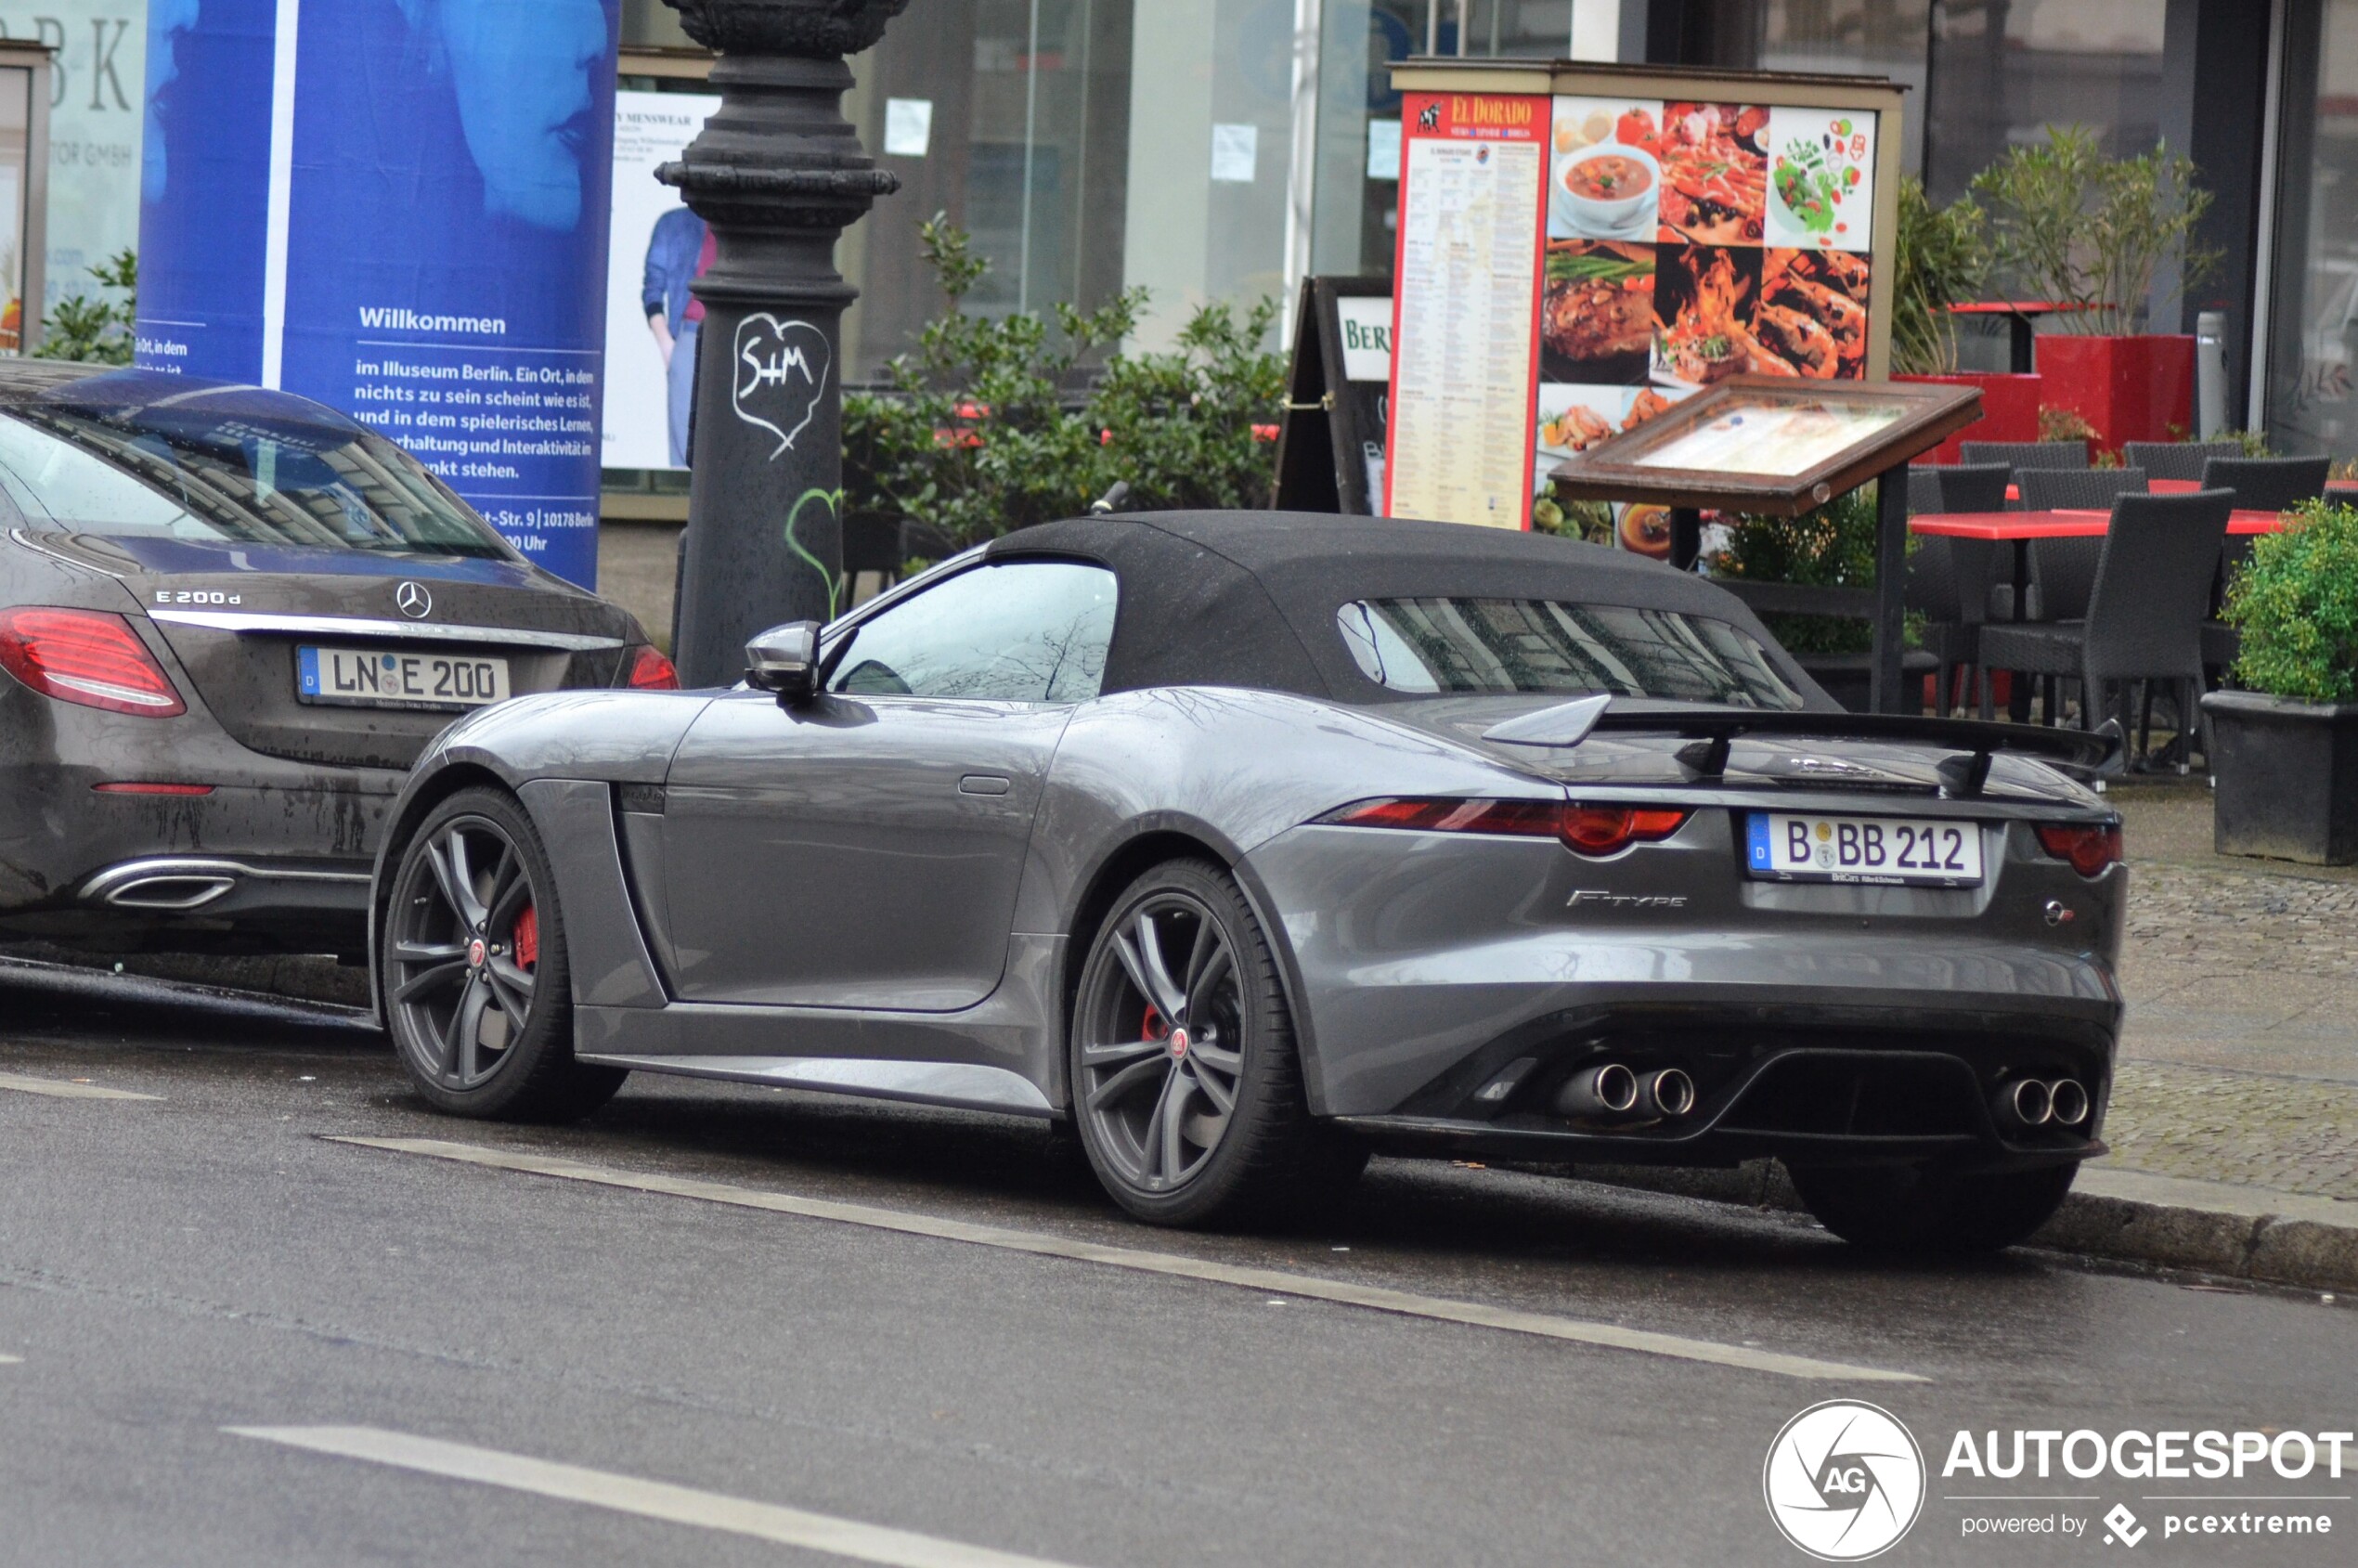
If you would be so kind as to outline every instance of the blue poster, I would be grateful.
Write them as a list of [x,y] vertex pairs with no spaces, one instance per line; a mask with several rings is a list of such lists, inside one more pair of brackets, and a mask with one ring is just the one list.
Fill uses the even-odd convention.
[[268,195],[273,44],[278,0],[150,0],[142,136],[140,276],[136,342],[137,362],[145,368],[244,382],[259,379],[263,334],[263,292]]
[[[594,584],[617,0],[155,0],[150,9],[150,123],[163,128],[143,209],[141,363],[280,386],[347,411],[411,451],[539,565],[587,587]],[[259,180],[262,199],[228,203],[188,167]]]

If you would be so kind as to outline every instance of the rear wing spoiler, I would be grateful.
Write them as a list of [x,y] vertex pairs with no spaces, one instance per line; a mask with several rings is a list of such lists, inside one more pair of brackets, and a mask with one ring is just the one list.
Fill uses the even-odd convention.
[[1676,758],[1700,780],[1724,775],[1731,745],[1739,738],[1782,736],[1924,745],[1956,753],[1937,765],[1945,796],[1974,797],[1982,793],[1995,755],[2028,757],[2081,778],[2106,778],[2122,771],[2126,738],[2115,719],[2093,732],[2015,724],[1899,715],[1865,715],[1638,703],[1601,693],[1544,709],[1491,726],[1483,738],[1496,743],[1557,748],[1576,746],[1595,733],[1640,733],[1689,739]]

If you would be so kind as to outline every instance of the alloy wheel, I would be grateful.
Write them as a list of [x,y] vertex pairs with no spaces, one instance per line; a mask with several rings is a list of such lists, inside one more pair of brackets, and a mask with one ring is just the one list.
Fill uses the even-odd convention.
[[1233,1120],[1244,1067],[1243,1009],[1237,965],[1227,937],[1207,905],[1187,893],[1166,889],[1132,905],[1104,940],[1083,1008],[1084,1033],[1080,1055],[1082,1113],[1090,1120],[1097,1145],[1126,1181],[1146,1191],[1170,1191],[1195,1177],[1211,1159]]
[[534,1000],[539,945],[537,901],[523,853],[503,828],[481,816],[460,816],[442,824],[409,852],[405,875],[390,914],[395,927],[388,956],[388,994],[396,1031],[420,1069],[450,1091],[476,1088],[498,1073],[525,1031]]

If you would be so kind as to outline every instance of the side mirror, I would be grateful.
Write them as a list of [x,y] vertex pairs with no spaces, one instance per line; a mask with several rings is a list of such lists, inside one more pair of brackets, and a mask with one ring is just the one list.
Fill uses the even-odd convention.
[[782,704],[797,705],[813,699],[818,687],[820,623],[804,620],[774,627],[756,636],[745,647],[747,682],[753,687],[775,693]]

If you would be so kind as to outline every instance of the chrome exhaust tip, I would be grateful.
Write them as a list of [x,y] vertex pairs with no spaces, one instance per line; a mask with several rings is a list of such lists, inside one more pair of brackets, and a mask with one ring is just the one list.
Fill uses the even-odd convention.
[[1566,1116],[1626,1115],[1637,1108],[1641,1089],[1638,1076],[1631,1069],[1620,1063],[1609,1063],[1578,1072],[1557,1095],[1556,1108]]
[[1649,1113],[1661,1118],[1673,1119],[1683,1117],[1694,1109],[1698,1097],[1696,1088],[1691,1077],[1681,1069],[1671,1068],[1652,1073],[1645,1082],[1645,1094]]
[[2078,1126],[2088,1119],[2092,1108],[2092,1098],[2087,1089],[2076,1079],[2063,1079],[2049,1085],[2050,1114],[2054,1122],[2061,1126]]
[[1995,1096],[1993,1108],[2002,1127],[2011,1131],[2028,1130],[2048,1123],[2054,1112],[2052,1093],[2048,1084],[2038,1080],[2023,1079],[2001,1085]]

